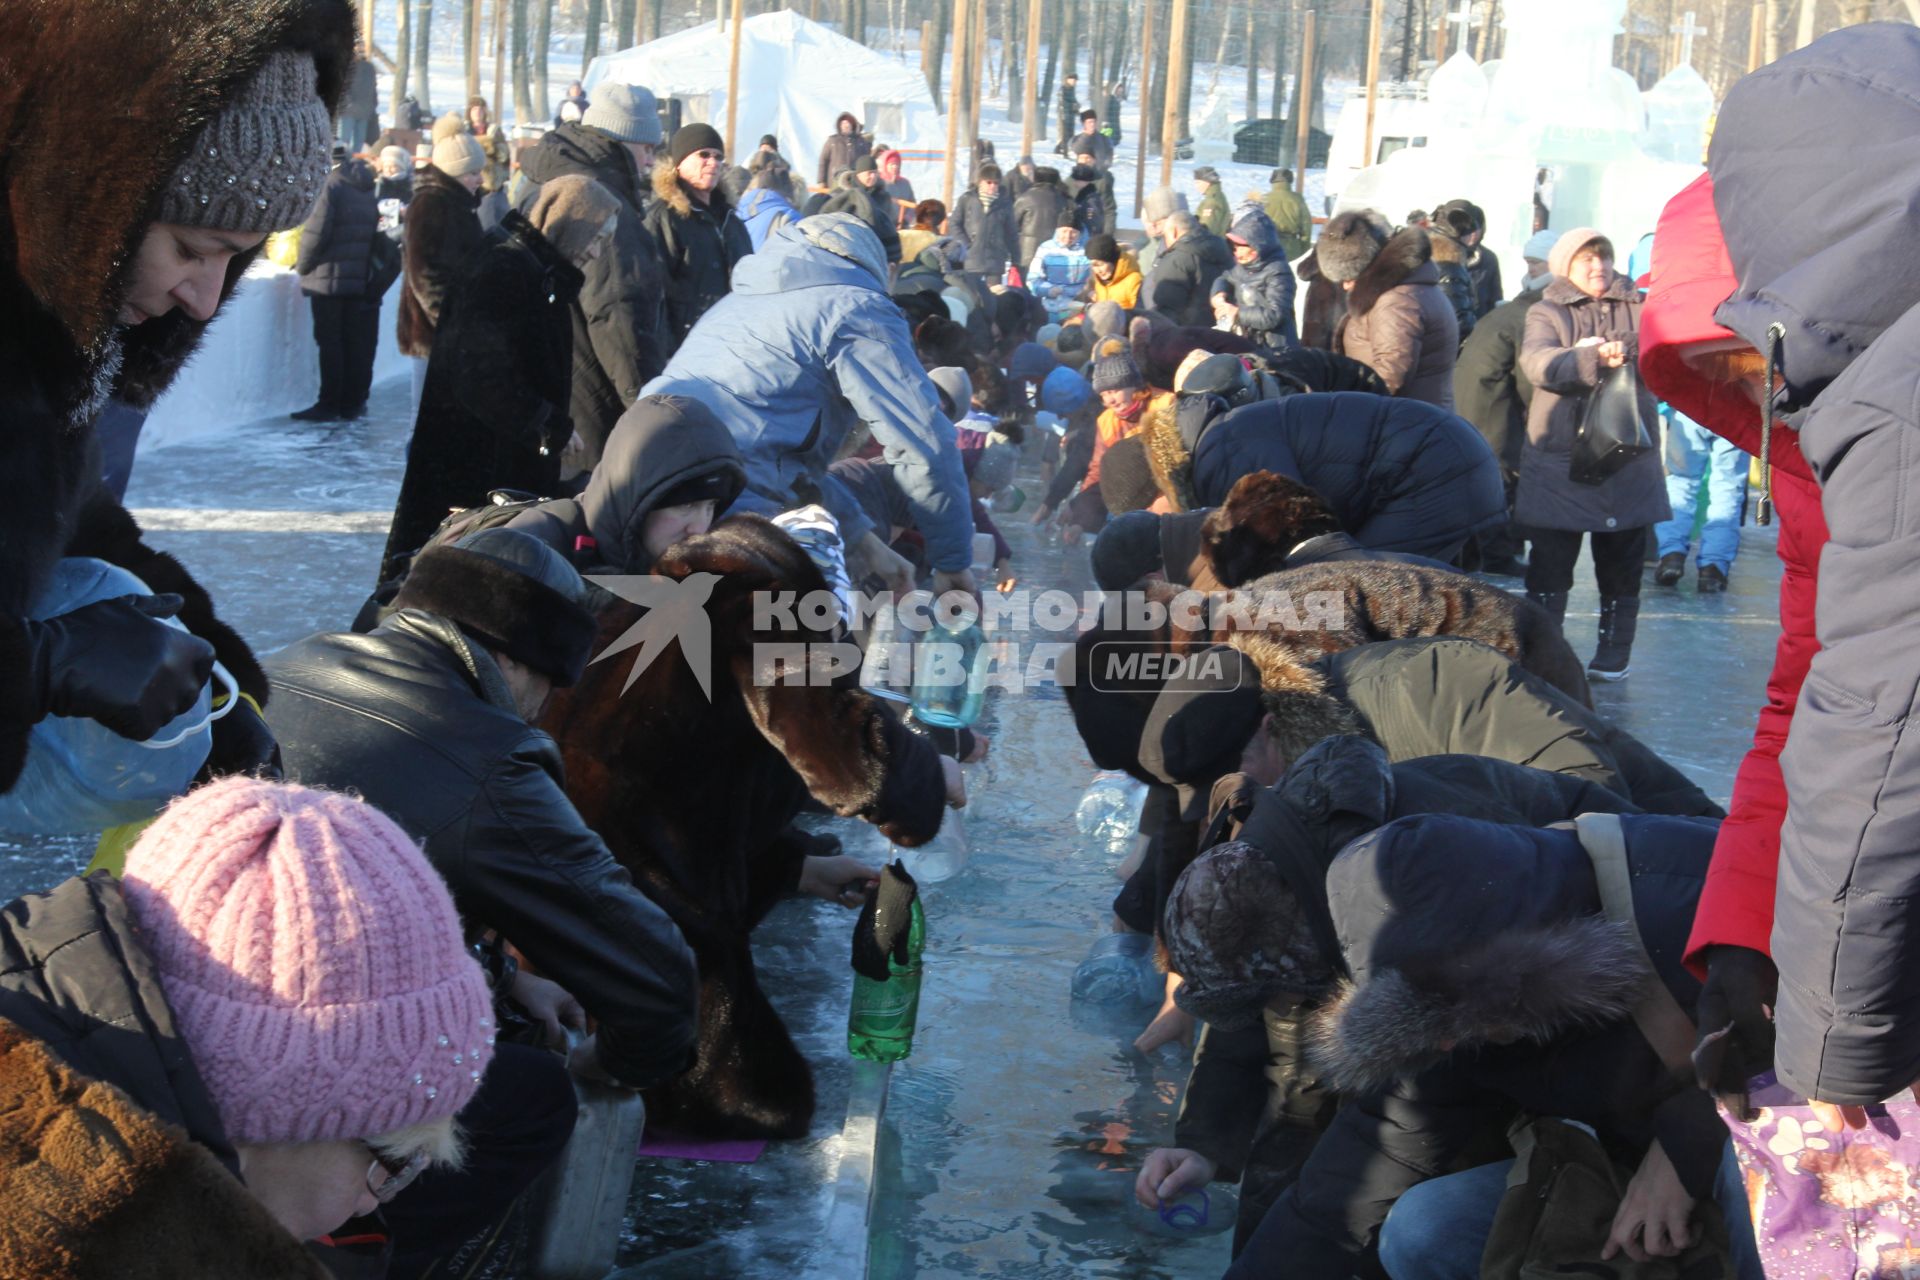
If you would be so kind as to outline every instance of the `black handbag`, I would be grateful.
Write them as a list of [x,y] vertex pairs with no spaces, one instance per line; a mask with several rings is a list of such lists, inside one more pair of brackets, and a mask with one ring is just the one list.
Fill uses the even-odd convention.
[[369,258],[369,276],[366,296],[371,299],[380,299],[400,276],[403,264],[403,247],[384,232],[376,231],[370,247]]
[[1576,483],[1597,486],[1657,446],[1643,416],[1640,383],[1632,361],[1606,371],[1583,405],[1571,453],[1569,478]]

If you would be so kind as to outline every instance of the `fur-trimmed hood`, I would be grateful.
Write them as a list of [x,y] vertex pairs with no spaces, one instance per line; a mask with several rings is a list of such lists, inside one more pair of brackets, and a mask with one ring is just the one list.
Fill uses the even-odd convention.
[[[679,178],[676,165],[666,158],[656,162],[651,178],[652,192],[655,199],[669,208],[676,217],[686,218],[693,214],[693,204],[690,194]],[[720,185],[711,192],[707,208],[721,223],[733,208]]]
[[[138,5],[59,0],[13,0],[0,12],[0,297],[0,342],[16,351],[3,363],[30,372],[48,392],[49,407],[70,420],[88,420],[108,390],[143,406],[159,395],[197,344],[206,326],[177,310],[127,330],[117,324],[133,254],[154,218],[163,192],[201,129],[276,50],[310,51],[316,60],[319,90],[331,113],[344,89],[356,23],[348,0],[149,0]],[[229,293],[257,253],[237,254],[227,273]]]
[[1365,315],[1391,290],[1406,285],[1437,285],[1440,277],[1434,262],[1433,238],[1421,228],[1407,228],[1389,239],[1374,259],[1357,277],[1347,300],[1350,314]]
[[[1376,1090],[1455,1050],[1535,1041],[1622,1020],[1653,980],[1628,928],[1603,916],[1591,862],[1571,828],[1534,830],[1445,815],[1420,815],[1399,819],[1355,840],[1335,859],[1327,874],[1328,901],[1350,977],[1315,1017],[1312,1054],[1330,1085],[1346,1093]],[[1691,898],[1696,898],[1716,825],[1672,819],[1628,817],[1629,847],[1659,844],[1676,863],[1688,864]],[[1672,917],[1650,915],[1639,922],[1656,954],[1669,942],[1676,957],[1684,937],[1664,939]],[[1675,885],[1665,875],[1649,892],[1672,892]]]

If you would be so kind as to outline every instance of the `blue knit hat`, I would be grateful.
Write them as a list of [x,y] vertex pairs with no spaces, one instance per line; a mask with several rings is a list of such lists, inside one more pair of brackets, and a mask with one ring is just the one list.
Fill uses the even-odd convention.
[[1092,390],[1084,376],[1072,369],[1060,367],[1045,376],[1040,388],[1040,408],[1062,417],[1070,416],[1084,406],[1092,398]]

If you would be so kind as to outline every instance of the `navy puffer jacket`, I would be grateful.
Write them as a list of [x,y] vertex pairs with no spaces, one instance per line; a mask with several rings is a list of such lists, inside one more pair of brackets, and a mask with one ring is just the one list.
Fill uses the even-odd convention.
[[313,210],[302,227],[296,265],[303,293],[325,296],[364,297],[369,293],[372,241],[378,229],[379,216],[374,193],[375,180],[371,168],[363,161],[351,158],[332,171]]
[[1238,307],[1234,330],[1268,348],[1283,349],[1297,342],[1295,315],[1296,277],[1284,254],[1278,232],[1272,220],[1259,208],[1243,208],[1231,229],[1231,234],[1241,238],[1261,256],[1251,264],[1236,263],[1216,279],[1211,288],[1211,295],[1224,295]]
[[[1920,1078],[1920,931],[1913,906],[1920,896],[1920,633],[1920,451],[1920,267],[1911,250],[1920,229],[1920,28],[1876,22],[1837,30],[1737,83],[1720,112],[1709,157],[1717,213],[1740,286],[1715,317],[1762,353],[1773,325],[1783,326],[1784,413],[1817,480],[1830,537],[1820,556],[1816,611],[1820,649],[1811,662],[1780,763],[1790,802],[1782,833],[1772,947],[1780,972],[1776,1068],[1790,1088],[1838,1104],[1874,1104]],[[1780,204],[1782,183],[1827,197]]]
[[1285,475],[1311,487],[1324,498],[1347,533],[1367,547],[1454,560],[1468,537],[1505,521],[1505,497],[1498,462],[1479,434],[1458,416],[1423,402],[1347,392],[1299,395],[1243,406],[1210,423],[1193,447],[1193,483],[1198,506],[1219,506],[1239,478],[1262,469]]

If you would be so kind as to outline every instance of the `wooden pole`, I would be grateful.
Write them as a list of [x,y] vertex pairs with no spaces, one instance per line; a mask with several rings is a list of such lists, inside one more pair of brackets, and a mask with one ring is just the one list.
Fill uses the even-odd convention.
[[1367,91],[1362,168],[1370,167],[1373,163],[1380,66],[1380,45],[1383,32],[1383,0],[1371,0],[1368,43],[1367,76]]
[[1023,92],[1023,138],[1021,155],[1033,155],[1038,123],[1037,116],[1041,106],[1038,100],[1037,72],[1038,68],[1038,48],[1041,37],[1041,14],[1042,0],[1027,0],[1027,13]]
[[1298,89],[1294,96],[1296,104],[1296,151],[1294,168],[1296,192],[1303,192],[1308,162],[1315,54],[1317,14],[1315,10],[1309,8],[1305,13]]
[[[981,100],[985,86],[985,65],[988,51],[987,42],[987,11],[989,0],[973,0],[973,30],[970,42],[968,94],[968,125],[967,140],[969,148],[974,147],[980,135],[979,128]],[[973,156],[972,172],[977,174],[980,162],[978,156]]]
[[494,21],[494,74],[490,105],[497,111],[501,109],[505,86],[504,76],[506,56],[506,11],[510,0],[495,0]]
[[362,35],[362,42],[370,50],[374,43],[374,14],[375,0],[361,0],[360,11]]
[[1186,54],[1188,0],[1173,0],[1170,16],[1170,38],[1165,107],[1162,128],[1161,186],[1171,186],[1173,165],[1186,116],[1186,104],[1181,100],[1182,70]]
[[968,0],[953,0],[954,19],[952,59],[948,87],[948,120],[944,180],[944,202],[950,211],[955,207],[955,170],[959,140],[961,95],[965,72],[965,47],[969,38],[971,26]]
[[1138,123],[1135,133],[1136,153],[1135,196],[1133,214],[1138,218],[1143,210],[1146,159],[1148,148],[1148,105],[1151,101],[1150,90],[1154,56],[1155,12],[1155,0],[1144,0],[1144,13],[1141,41],[1141,68],[1138,95],[1139,104]]
[[1750,40],[1748,68],[1749,73],[1758,70],[1764,63],[1764,29],[1765,23],[1762,9],[1759,3],[1755,3],[1752,10],[1750,22]]
[[731,162],[737,155],[735,133],[736,129],[743,15],[743,0],[732,0],[730,40],[729,73],[725,140],[727,156]]

